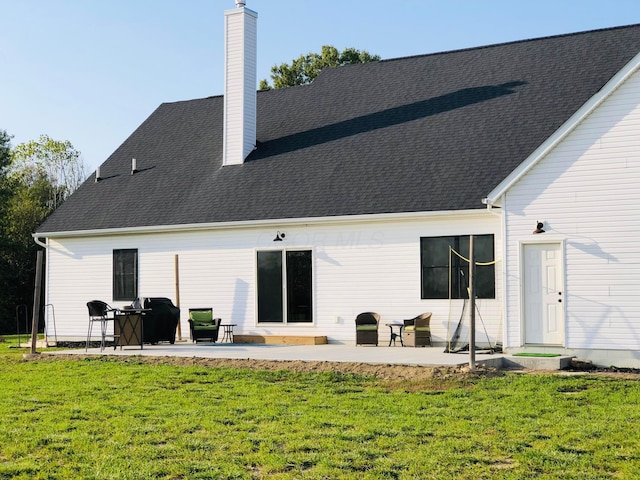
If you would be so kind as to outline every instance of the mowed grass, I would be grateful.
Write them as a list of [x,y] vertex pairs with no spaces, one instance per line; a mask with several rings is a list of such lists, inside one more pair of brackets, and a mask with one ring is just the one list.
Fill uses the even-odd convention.
[[0,479],[335,479],[417,479],[421,478],[490,479],[558,478],[567,479],[640,478],[640,385],[637,381],[583,375],[575,376],[512,374],[461,378],[417,385],[335,373],[305,373],[176,365],[169,362],[150,364],[140,357],[121,358],[97,357],[73,360],[51,359],[49,355],[38,361],[23,360],[24,350],[12,349],[0,342]]

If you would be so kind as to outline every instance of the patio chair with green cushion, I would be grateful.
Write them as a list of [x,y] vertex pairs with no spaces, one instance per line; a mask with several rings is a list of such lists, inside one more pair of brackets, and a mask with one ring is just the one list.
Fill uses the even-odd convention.
[[219,318],[213,318],[213,308],[189,308],[189,320],[191,337],[192,341],[197,343],[197,340],[208,339],[212,342],[217,342],[221,319]]
[[355,321],[356,325],[356,345],[378,345],[378,326],[380,319],[380,315],[374,312],[366,312],[358,314]]
[[412,319],[404,320],[404,327],[402,335],[404,346],[423,347],[427,345],[431,346],[430,319],[432,315],[431,311],[420,315]]

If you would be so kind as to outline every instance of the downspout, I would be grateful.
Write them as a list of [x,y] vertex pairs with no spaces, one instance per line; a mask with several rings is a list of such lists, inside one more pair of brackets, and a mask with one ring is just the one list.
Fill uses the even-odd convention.
[[501,215],[501,213],[497,212],[494,211],[494,203],[490,201],[488,197],[485,197],[481,199],[481,203],[486,205],[488,211],[496,215]]
[[44,248],[46,250],[48,249],[48,245],[47,244],[42,242],[37,235],[38,234],[32,234],[32,237],[35,243],[40,246]]
[[[46,296],[48,293],[48,247],[47,243],[42,242],[35,232],[32,236],[35,243],[39,246],[43,247],[45,251],[45,260],[44,271],[45,281],[44,295]],[[48,319],[46,318],[47,314],[47,310],[46,306],[48,302],[46,298],[44,302],[45,308],[45,344],[49,345],[48,344],[47,331],[46,323]],[[39,253],[39,258],[41,258]],[[55,319],[54,324],[55,326]]]
[[[492,214],[500,217],[500,221],[502,237],[502,263],[501,267],[502,279],[502,300],[500,304],[502,327],[502,341],[503,353],[506,349],[506,341],[508,338],[508,329],[509,327],[507,319],[506,298],[507,300],[507,268],[506,264],[507,258],[507,242],[506,215],[503,206],[495,208],[494,203],[489,201],[488,197],[482,198],[482,203],[487,206],[487,211]],[[506,203],[506,198],[504,198],[502,203]]]

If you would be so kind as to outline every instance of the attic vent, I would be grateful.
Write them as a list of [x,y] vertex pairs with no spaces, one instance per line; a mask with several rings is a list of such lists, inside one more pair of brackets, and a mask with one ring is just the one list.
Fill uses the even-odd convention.
[[241,0],[235,0],[236,6],[237,8],[241,8],[245,6],[245,1]]

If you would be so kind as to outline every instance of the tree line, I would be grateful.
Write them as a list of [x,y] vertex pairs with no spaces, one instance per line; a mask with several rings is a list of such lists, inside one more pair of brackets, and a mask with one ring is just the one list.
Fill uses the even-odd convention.
[[[85,168],[80,155],[70,142],[55,140],[43,134],[37,139],[12,147],[10,134],[0,128],[0,334],[16,333],[16,308],[20,305],[26,305],[29,313],[33,303],[36,252],[39,248],[31,236],[43,221],[57,208],[61,205],[86,178]],[[20,331],[25,332],[25,325],[21,321]]]

